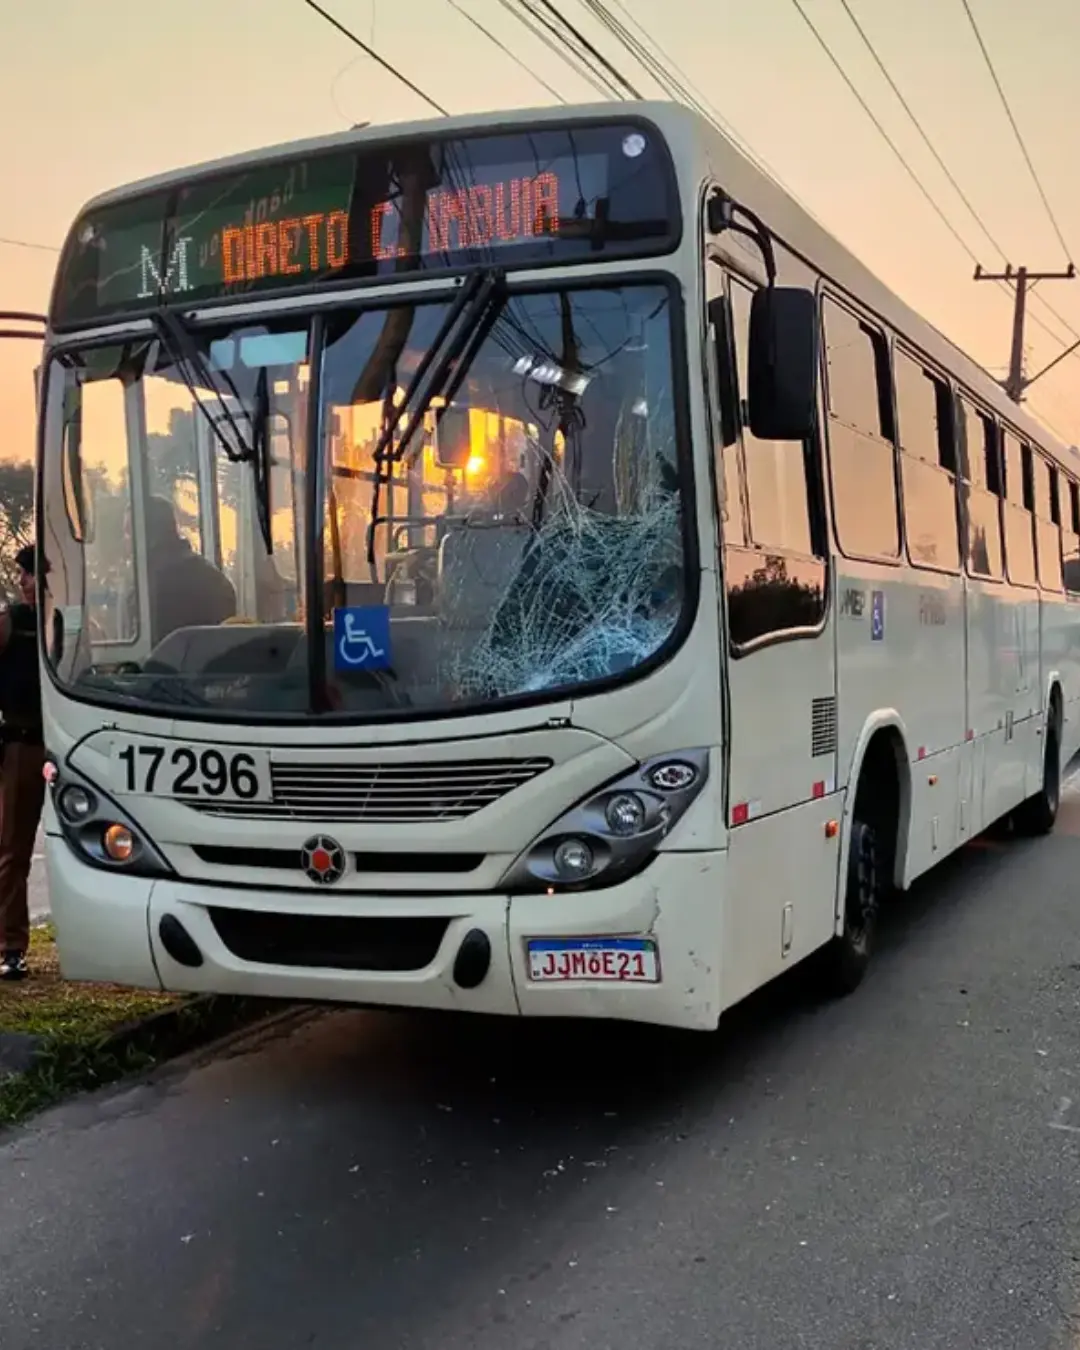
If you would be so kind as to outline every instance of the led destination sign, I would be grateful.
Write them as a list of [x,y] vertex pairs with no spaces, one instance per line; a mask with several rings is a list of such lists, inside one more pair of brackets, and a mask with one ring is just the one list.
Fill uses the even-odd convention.
[[[560,233],[558,175],[547,172],[534,176],[456,190],[440,189],[428,193],[424,213],[424,255],[480,250],[495,245],[511,245]],[[348,266],[353,232],[351,214],[346,209],[226,227],[221,232],[221,276],[226,285],[277,277],[339,272]],[[411,252],[400,239],[397,204],[389,199],[370,208],[370,250],[365,256],[381,262],[408,258]]]
[[496,259],[511,266],[652,253],[674,246],[680,223],[670,164],[659,136],[631,126],[592,125],[433,142],[410,142],[259,165],[237,173],[192,179],[176,188],[125,200],[90,213],[77,223],[65,247],[54,292],[52,323],[61,328],[174,304],[453,268]]

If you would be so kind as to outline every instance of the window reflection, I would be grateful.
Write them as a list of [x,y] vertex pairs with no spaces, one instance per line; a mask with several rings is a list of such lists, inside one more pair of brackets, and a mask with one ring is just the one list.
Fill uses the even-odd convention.
[[[576,686],[617,674],[646,662],[673,632],[683,601],[682,533],[668,291],[644,285],[514,295],[506,302],[447,405],[441,389],[408,446],[396,441],[413,411],[403,412],[404,392],[435,341],[448,310],[442,303],[332,317],[322,374],[329,479],[324,533],[326,582],[323,609],[328,627],[340,607],[389,605],[394,656],[387,673],[354,674],[342,666],[328,637],[329,703],[337,710],[375,711],[383,707],[423,707]],[[385,427],[393,428],[381,481],[376,481],[375,449]]]

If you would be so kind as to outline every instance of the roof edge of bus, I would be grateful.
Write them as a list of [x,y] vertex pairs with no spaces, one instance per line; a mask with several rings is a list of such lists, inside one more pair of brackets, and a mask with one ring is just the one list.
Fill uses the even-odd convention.
[[76,215],[72,228],[89,212],[189,180],[259,164],[373,144],[465,132],[507,131],[540,125],[644,119],[666,133],[677,128],[700,136],[710,159],[737,195],[758,210],[780,240],[803,251],[816,269],[855,295],[886,323],[924,348],[927,356],[960,375],[964,373],[973,393],[1080,477],[1080,446],[1069,444],[1025,408],[1010,401],[998,380],[967,351],[910,305],[849,246],[821,222],[770,173],[764,172],[728,133],[680,103],[666,99],[597,101],[496,110],[365,125],[299,140],[258,147],[221,158],[177,168],[115,187],[88,200]]
[[558,124],[576,120],[606,122],[637,118],[661,122],[693,120],[687,109],[672,100],[614,100],[515,108],[381,123],[365,123],[343,130],[287,142],[259,146],[216,159],[185,165],[113,187],[86,201],[75,216],[77,221],[92,211],[196,178],[289,158],[326,153],[374,143],[379,144],[429,136],[444,136],[449,132],[506,130],[546,123]]
[[816,217],[780,181],[751,160],[743,149],[723,130],[708,124],[704,129],[712,172],[717,180],[726,183],[733,196],[751,208],[767,223],[775,238],[804,258],[823,280],[839,287],[904,340],[922,349],[924,356],[961,380],[978,400],[990,406],[995,413],[1080,478],[1080,446],[1068,443],[1024,407],[1013,402],[993,374],[961,346],[906,301],[853,248]]

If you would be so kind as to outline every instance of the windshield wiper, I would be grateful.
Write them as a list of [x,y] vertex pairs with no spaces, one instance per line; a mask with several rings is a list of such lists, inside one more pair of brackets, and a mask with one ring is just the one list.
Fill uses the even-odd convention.
[[[239,463],[250,462],[254,456],[253,446],[242,433],[236,420],[224,399],[217,390],[213,374],[198,347],[176,315],[162,309],[151,317],[160,338],[176,361],[178,370],[187,388],[231,462]],[[188,366],[201,385],[213,392],[220,406],[223,416],[235,438],[235,446],[222,433],[213,417],[199,396],[195,383],[188,371]],[[222,370],[221,374],[238,404],[242,406],[243,401],[227,372]]]
[[[436,410],[436,427],[461,386],[474,359],[502,310],[507,298],[504,273],[493,269],[472,276],[466,281],[407,386],[400,408],[392,410],[373,451],[375,473],[368,526],[367,559],[373,575],[375,568],[375,535],[381,483],[389,482],[393,464],[404,456],[434,399],[441,396],[444,404]],[[396,427],[407,410],[409,417],[395,448],[391,450]]]
[[268,374],[266,366],[260,366],[257,374],[251,428],[252,467],[255,489],[256,511],[261,532],[268,556],[273,554],[271,491],[271,469],[270,402]]
[[[256,510],[261,533],[268,554],[272,554],[272,527],[270,505],[269,424],[269,386],[265,367],[260,367],[256,381],[255,402],[250,418],[251,428],[250,438],[244,435],[238,422],[216,385],[214,376],[203,354],[178,316],[163,309],[153,314],[152,320],[160,339],[175,360],[177,369],[189,393],[230,462],[252,464],[256,493]],[[216,418],[200,397],[196,382],[214,394],[221,411],[221,419]],[[228,371],[221,370],[219,374],[240,407],[244,403]],[[225,421],[231,433],[232,441],[222,431],[219,421]]]

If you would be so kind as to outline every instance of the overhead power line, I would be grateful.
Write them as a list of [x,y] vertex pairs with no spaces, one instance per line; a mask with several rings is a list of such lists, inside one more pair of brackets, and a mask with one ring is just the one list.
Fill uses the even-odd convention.
[[498,0],[504,9],[555,55],[567,65],[602,97],[608,98],[614,96],[611,87],[600,80],[590,66],[568,47],[564,37],[552,36],[549,28],[539,22],[531,12],[515,4],[513,0]]
[[437,112],[445,116],[449,115],[447,110],[389,61],[332,15],[313,0],[302,0],[306,5],[363,51],[380,66]]
[[778,175],[721,115],[670,56],[633,16],[620,0],[614,0],[615,5],[624,17],[625,23],[617,18],[602,0],[582,0],[583,4],[666,93],[695,110],[728,136],[761,171],[779,183]]
[[462,6],[458,0],[447,0],[449,5],[505,55],[536,82],[561,103],[566,104],[566,99],[559,92],[521,58],[514,53],[508,46]]
[[[1008,254],[971,201],[937,149],[922,123],[894,79],[883,59],[855,14],[848,0],[839,0],[846,15],[898,101],[919,134],[930,153],[963,204],[1003,263],[1009,263]],[[1043,296],[1034,294],[1032,289],[1031,299],[1039,303],[1073,338],[1080,339],[1080,333]],[[1030,319],[1056,340],[1061,340],[1035,314]],[[1003,285],[1001,289],[1010,290],[1012,285]]]
[[[826,39],[809,16],[801,0],[791,1],[814,37],[882,138],[949,232],[978,269],[980,265],[976,254],[933,195],[922,179],[885,130]],[[946,169],[940,156],[933,148],[925,131],[915,116],[860,26],[856,22],[848,4],[841,0],[846,12],[873,56],[905,110],[931,148],[935,158],[945,171],[950,182],[956,186],[954,176]],[[1039,299],[1045,309],[1074,337],[1080,338],[1080,334],[1043,298],[1032,296]],[[1014,284],[1001,277],[991,277],[1000,290],[1015,300]],[[1030,319],[1057,343],[1063,340],[1034,313]],[[979,218],[980,226],[1004,259],[1006,255]],[[972,210],[964,194],[960,192],[961,200]]]
[[986,65],[1026,164],[1067,262],[1071,257],[1071,252],[1044,188],[985,43],[971,7],[969,0],[961,0],[964,9]]
[[[664,49],[633,16],[622,0],[612,0],[626,21],[621,22],[601,0],[581,0],[585,7],[669,96],[695,110],[725,135],[760,171],[797,202],[808,215],[816,219],[809,206],[802,202],[776,171],[732,124],[725,119]],[[549,41],[548,45],[565,62],[581,75],[576,52],[564,39],[557,43]],[[511,0],[499,0],[524,26],[530,26],[521,6],[515,7]],[[602,92],[621,98],[622,90],[600,85],[595,76],[585,75]],[[630,84],[619,72],[620,81]]]
[[896,98],[915,127],[927,148],[944,175],[988,241],[1003,261],[1007,261],[1007,255],[984,221],[979,211],[972,203],[934,145],[931,139],[894,79],[851,7],[849,0],[839,0],[844,11]]
[[912,181],[950,233],[974,264],[978,265],[979,258],[945,212],[886,130],[806,10],[801,0],[790,0],[817,42],[869,119]]
[[503,5],[585,79],[605,98],[626,99],[627,92],[617,73],[613,76],[606,63],[597,60],[588,46],[574,38],[572,27],[563,21],[558,9],[551,10],[541,6],[540,0],[502,0]]
[[18,248],[55,253],[61,252],[59,247],[38,242],[0,236],[0,245]]
[[522,0],[526,4],[542,6],[552,17],[604,71],[608,73],[614,81],[616,88],[631,99],[640,100],[643,96],[635,87],[564,14],[552,0]]

